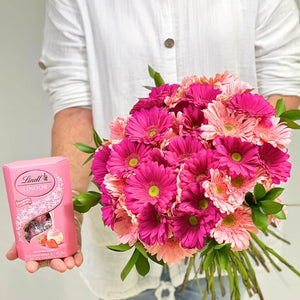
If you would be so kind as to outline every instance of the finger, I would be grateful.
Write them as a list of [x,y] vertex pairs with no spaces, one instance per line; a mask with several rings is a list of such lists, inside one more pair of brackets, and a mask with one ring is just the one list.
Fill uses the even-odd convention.
[[79,252],[75,254],[74,257],[75,264],[77,267],[81,266],[81,265],[83,262],[83,256],[81,252]]
[[18,258],[17,249],[16,250],[16,245],[14,242],[11,248],[7,253],[6,255],[7,259],[12,260],[14,260]]
[[54,259],[50,261],[50,267],[55,270],[62,273],[66,271],[67,269],[67,267],[63,260],[59,259]]
[[64,262],[65,264],[68,269],[73,269],[75,265],[75,262],[74,257],[70,256],[66,258],[65,257]]
[[27,262],[26,263],[26,268],[29,273],[35,273],[39,268],[40,267],[39,262],[35,261],[29,261]]

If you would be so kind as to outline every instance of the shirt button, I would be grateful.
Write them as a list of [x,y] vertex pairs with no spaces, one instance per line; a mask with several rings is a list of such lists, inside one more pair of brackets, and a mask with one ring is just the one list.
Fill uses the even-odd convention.
[[167,39],[166,39],[164,43],[165,47],[170,48],[172,48],[174,46],[175,42],[173,39],[169,38]]

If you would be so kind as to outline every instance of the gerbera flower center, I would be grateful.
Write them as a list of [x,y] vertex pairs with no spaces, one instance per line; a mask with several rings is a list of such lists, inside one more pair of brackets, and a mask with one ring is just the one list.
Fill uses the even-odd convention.
[[217,194],[221,194],[222,192],[222,187],[220,185],[216,185],[215,187],[215,191]]
[[135,157],[134,157],[130,159],[128,163],[130,165],[128,166],[134,167],[138,164],[139,160]]
[[190,216],[189,219],[189,224],[193,226],[196,226],[198,223],[198,219],[194,216]]
[[202,177],[206,177],[206,174],[202,173],[200,174],[196,177],[196,181],[197,181]]
[[235,161],[237,162],[241,161],[242,157],[240,153],[235,152],[231,154],[231,158]]
[[203,210],[207,209],[208,207],[208,201],[206,199],[203,199],[199,200],[199,208]]
[[236,128],[233,124],[227,123],[228,124],[224,124],[224,128],[227,132],[231,133],[235,133],[236,132]]
[[157,128],[151,126],[148,130],[148,134],[150,138],[151,137],[154,136],[157,132]]
[[157,197],[159,195],[160,191],[159,187],[155,185],[154,185],[150,186],[150,187],[148,191],[149,196],[153,197]]
[[236,177],[231,180],[231,184],[235,187],[239,188],[242,187],[243,183],[244,185],[244,178],[240,175]]
[[223,218],[223,224],[228,227],[230,227],[234,225],[235,223],[235,217],[232,215],[227,215],[227,216]]

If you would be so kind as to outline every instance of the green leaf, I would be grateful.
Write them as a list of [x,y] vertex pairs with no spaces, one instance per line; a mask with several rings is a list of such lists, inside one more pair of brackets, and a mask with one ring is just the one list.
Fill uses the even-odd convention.
[[283,205],[279,203],[275,202],[272,200],[263,200],[259,202],[259,204],[262,208],[263,211],[268,215],[272,215],[277,213],[282,210]]
[[290,110],[286,111],[280,115],[281,118],[285,118],[291,120],[300,120],[300,110],[296,109],[294,110]]
[[135,264],[137,272],[142,276],[144,276],[148,273],[150,269],[150,265],[147,258],[146,259],[143,255],[139,255],[137,260]]
[[151,86],[143,86],[145,89],[146,87],[146,89],[151,91],[153,87]]
[[294,129],[300,129],[300,126],[295,122],[291,120],[284,118],[280,118],[280,122],[286,122],[287,127]]
[[85,161],[82,165],[84,165],[88,163],[92,158],[93,160],[94,154],[94,153],[90,155]]
[[154,79],[154,76],[156,72],[149,64],[148,66],[148,72],[150,76],[150,77]]
[[251,192],[247,192],[245,196],[245,202],[250,206],[254,204],[256,204],[256,200],[254,198],[253,194]]
[[279,116],[286,111],[285,103],[284,103],[283,99],[278,99],[276,103],[275,109],[276,111],[277,116]]
[[96,150],[96,148],[92,147],[82,143],[75,143],[74,145],[81,151],[85,153],[94,153]]
[[203,270],[207,270],[212,264],[214,259],[214,255],[215,255],[213,251],[208,254],[206,256],[204,260],[203,266]]
[[265,196],[264,199],[269,200],[274,200],[280,196],[284,190],[284,188],[282,188],[276,187],[278,188],[274,188],[268,191]]
[[73,207],[75,211],[82,213],[87,213],[85,212],[89,211],[90,207],[86,205],[83,205],[80,201],[79,202],[77,198],[73,198],[72,200],[73,204]]
[[266,191],[264,187],[261,183],[257,183],[254,188],[254,195],[256,200],[258,200],[263,199],[266,194]]
[[222,243],[224,244],[219,244],[214,247],[214,249],[219,250],[224,247],[227,248],[229,247],[230,249],[231,244],[227,243]]
[[275,214],[271,214],[276,218],[278,219],[285,220],[286,219],[286,215],[284,211],[282,210],[277,213]]
[[148,258],[148,255],[142,243],[138,241],[134,244],[134,245],[139,252],[146,258]]
[[256,227],[262,231],[265,232],[268,226],[268,216],[262,212],[260,211],[259,207],[255,206],[252,206],[251,209],[251,213],[253,222]]
[[89,192],[80,193],[78,197],[77,196],[78,201],[84,205],[86,205],[90,207],[90,208],[94,206],[99,203],[99,202],[101,198],[101,194],[93,191],[89,191]]
[[229,261],[229,250],[225,248],[223,248],[218,251],[216,251],[216,255],[217,261],[221,268],[222,269],[224,270],[227,269]]
[[161,85],[165,84],[165,83],[160,74],[161,73],[157,73],[156,71],[154,78],[154,80],[156,87],[160,87]]
[[120,244],[118,245],[114,245],[106,246],[108,249],[119,252],[123,252],[128,250],[132,248],[133,247],[131,247],[127,244]]
[[125,267],[123,269],[121,273],[121,278],[123,282],[133,267],[136,263],[140,255],[138,250],[135,250],[132,255]]
[[95,129],[93,127],[93,135],[94,141],[97,147],[100,148],[98,147],[102,146],[103,141],[101,139]]

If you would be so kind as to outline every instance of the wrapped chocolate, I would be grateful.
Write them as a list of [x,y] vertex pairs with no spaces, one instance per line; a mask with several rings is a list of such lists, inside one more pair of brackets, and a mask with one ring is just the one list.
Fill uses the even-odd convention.
[[76,226],[75,227],[73,204],[71,200],[72,194],[68,159],[64,157],[50,157],[40,159],[14,162],[4,165],[3,170],[8,198],[18,255],[19,258],[25,261],[36,260],[36,261],[57,258],[62,258],[76,253],[77,249]]

